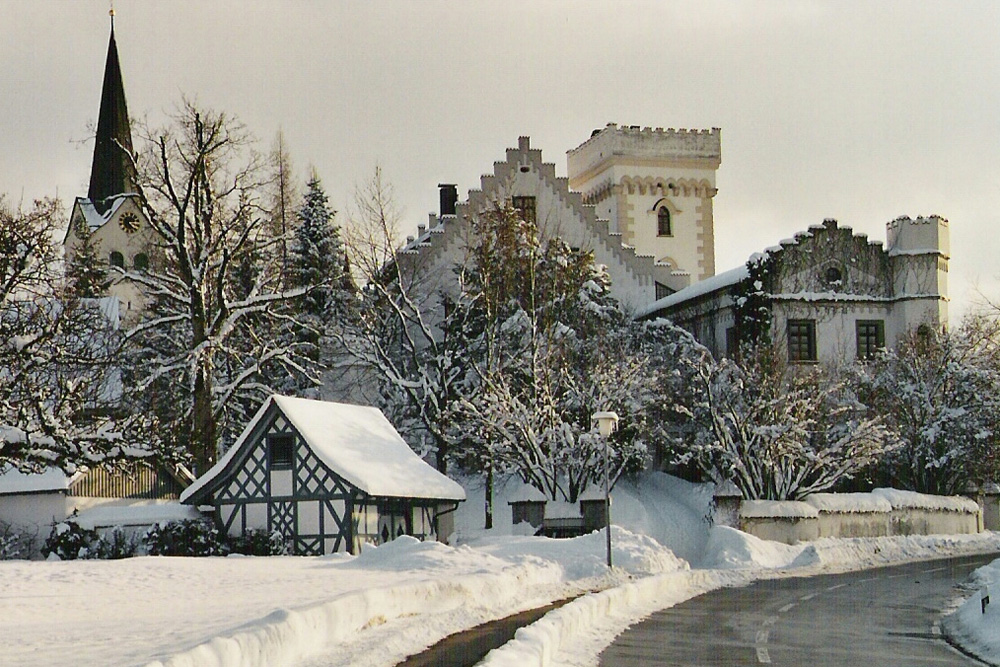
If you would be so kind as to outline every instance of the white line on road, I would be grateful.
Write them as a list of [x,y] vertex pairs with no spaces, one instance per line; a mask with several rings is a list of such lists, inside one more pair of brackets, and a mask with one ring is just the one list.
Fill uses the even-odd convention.
[[827,591],[833,591],[846,586],[849,584],[844,583],[843,584],[839,584],[831,586],[827,588]]
[[797,603],[793,602],[785,605],[779,609],[780,614],[781,613],[785,613],[796,606]]
[[945,567],[941,567],[933,569],[927,570],[922,571],[922,573],[933,573],[947,570],[949,568]]
[[816,593],[811,593],[800,598],[800,601],[807,601],[812,599],[818,594]]
[[773,626],[777,622],[778,618],[777,616],[772,616],[765,619],[762,624],[762,627],[767,628]]
[[938,622],[935,622],[931,629],[931,634],[934,635],[938,636],[942,634],[941,628]]
[[757,658],[758,662],[767,664],[771,663],[768,650],[766,647],[758,647],[756,650]]
[[762,644],[766,645],[768,641],[769,635],[769,631],[765,629],[757,632],[755,642],[757,644]]

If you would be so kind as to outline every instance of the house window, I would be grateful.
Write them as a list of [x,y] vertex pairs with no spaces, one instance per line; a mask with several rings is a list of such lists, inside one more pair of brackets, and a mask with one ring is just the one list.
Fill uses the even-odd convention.
[[857,356],[858,359],[870,359],[874,357],[880,349],[885,348],[884,323],[882,320],[874,320],[868,321],[860,320],[856,322]]
[[109,264],[114,267],[120,268],[124,268],[124,257],[122,253],[117,251],[111,251],[109,258]]
[[789,362],[804,362],[817,361],[815,320],[788,320],[787,327]]
[[293,438],[289,435],[276,435],[267,437],[268,450],[271,470],[291,470],[293,462]]
[[516,196],[512,198],[512,207],[517,210],[525,221],[534,224],[536,221],[536,198],[532,196]]
[[134,256],[133,261],[133,266],[135,270],[140,271],[144,271],[148,269],[149,265],[149,261],[148,256],[144,253],[139,253]]
[[659,300],[668,296],[675,292],[668,287],[658,282],[655,282],[655,299]]
[[657,216],[657,230],[658,236],[672,236],[671,221],[671,215],[669,209],[665,206],[661,206],[658,211]]

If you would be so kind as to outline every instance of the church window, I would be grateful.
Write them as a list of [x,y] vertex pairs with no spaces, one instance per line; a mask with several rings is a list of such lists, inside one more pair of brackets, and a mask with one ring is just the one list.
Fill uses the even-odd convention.
[[808,362],[817,360],[815,320],[793,320],[789,319],[787,323],[788,353],[790,362]]
[[148,256],[144,253],[139,253],[134,256],[133,261],[133,266],[135,270],[140,271],[144,271],[148,269],[149,265],[149,260]]
[[658,211],[657,216],[657,230],[658,236],[672,236],[671,219],[671,215],[669,209],[665,206],[661,206]]
[[109,264],[114,267],[120,268],[124,268],[124,257],[122,253],[117,251],[111,251],[109,258]]
[[857,353],[857,358],[864,360],[874,358],[878,351],[885,347],[884,324],[883,320],[857,320],[856,325]]
[[536,198],[532,196],[514,196],[511,202],[513,208],[519,212],[522,217],[526,222],[534,224],[536,221]]
[[268,450],[271,470],[291,470],[293,462],[293,438],[289,435],[274,435],[267,438]]

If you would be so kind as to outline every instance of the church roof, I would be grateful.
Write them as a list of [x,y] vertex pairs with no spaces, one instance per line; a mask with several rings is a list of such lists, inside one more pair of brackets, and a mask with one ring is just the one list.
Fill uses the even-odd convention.
[[114,195],[137,191],[135,170],[129,155],[133,151],[128,113],[114,31],[112,24],[104,76],[88,198],[102,214],[110,205],[105,200]]

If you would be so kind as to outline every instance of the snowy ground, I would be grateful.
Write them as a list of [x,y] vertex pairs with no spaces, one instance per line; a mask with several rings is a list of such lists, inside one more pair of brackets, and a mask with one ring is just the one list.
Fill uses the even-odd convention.
[[[0,562],[0,663],[25,666],[63,664],[68,656],[79,665],[301,665],[390,665],[455,631],[580,592],[603,590],[583,597],[519,633],[517,640],[486,658],[493,665],[542,664],[537,656],[553,650],[551,664],[594,665],[596,654],[624,628],[645,614],[722,585],[740,585],[758,577],[842,570],[942,555],[1000,550],[1000,534],[943,538],[887,538],[864,540],[825,540],[793,547],[762,541],[727,528],[710,528],[704,520],[710,498],[707,489],[659,474],[645,476],[640,485],[622,483],[616,490],[613,508],[616,571],[606,572],[603,533],[565,541],[528,537],[511,528],[505,497],[497,500],[498,530],[482,531],[482,492],[472,488],[458,518],[457,548],[404,538],[354,557],[292,558],[140,558],[121,561]],[[1000,591],[985,617],[962,622],[963,607],[945,625],[951,632],[976,638],[976,627],[998,626]],[[983,581],[1000,578],[999,565],[980,574]]]

